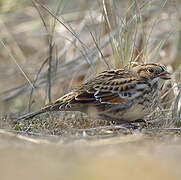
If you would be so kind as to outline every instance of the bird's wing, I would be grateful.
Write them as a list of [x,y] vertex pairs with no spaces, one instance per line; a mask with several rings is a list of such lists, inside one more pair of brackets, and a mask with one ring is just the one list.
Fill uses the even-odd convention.
[[114,79],[107,81],[103,81],[99,84],[96,84],[92,87],[83,92],[76,96],[75,97],[72,102],[73,103],[87,103],[92,104],[90,103],[97,104],[103,103],[114,104],[119,104],[123,103],[128,100],[136,97],[136,91],[134,90],[137,84],[137,79],[135,78],[127,78],[125,79]]
[[143,89],[145,89],[146,85],[144,81],[140,81],[140,79],[134,75],[127,71],[122,70],[120,69],[121,70],[105,71],[103,72],[98,76],[92,80],[82,85],[80,88],[73,91],[64,96],[56,101],[55,104],[60,109],[74,109],[74,107],[81,107],[81,108],[85,106],[99,106],[107,104],[123,104],[127,102],[129,102],[133,99],[138,97],[142,95]]

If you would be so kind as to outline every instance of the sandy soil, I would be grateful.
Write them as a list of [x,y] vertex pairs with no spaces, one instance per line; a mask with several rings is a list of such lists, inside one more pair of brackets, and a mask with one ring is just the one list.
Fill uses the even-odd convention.
[[120,136],[106,138],[90,137],[92,138],[66,137],[53,137],[41,138],[24,136],[1,130],[0,135],[0,160],[1,158],[0,168],[1,180],[13,179],[18,180],[23,179],[30,180],[34,179],[43,180],[77,179],[92,179],[96,180],[105,179],[137,179],[141,180],[144,179],[151,180],[156,179],[173,180],[180,179],[181,175],[180,169],[181,165],[180,156],[181,158],[181,141],[179,136],[175,135],[164,135],[164,137],[161,135],[156,136],[144,135],[140,133],[136,133],[132,135]]

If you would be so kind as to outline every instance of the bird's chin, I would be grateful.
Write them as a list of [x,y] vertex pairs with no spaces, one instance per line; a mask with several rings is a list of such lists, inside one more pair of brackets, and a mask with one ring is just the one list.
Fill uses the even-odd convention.
[[160,78],[158,82],[158,89],[162,89],[165,82],[164,79]]

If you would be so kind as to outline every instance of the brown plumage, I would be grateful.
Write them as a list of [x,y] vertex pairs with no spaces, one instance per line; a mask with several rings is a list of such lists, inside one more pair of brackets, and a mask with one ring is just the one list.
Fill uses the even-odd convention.
[[162,89],[165,80],[170,79],[169,74],[166,70],[165,66],[158,64],[151,63],[153,64],[147,64],[137,65],[130,69],[120,69],[104,71],[97,76],[88,81],[57,100],[53,103],[47,105],[40,110],[36,112],[20,117],[26,119],[31,118],[39,114],[49,111],[78,111],[93,115],[97,117],[102,119],[106,119],[112,121],[124,122],[125,121],[129,122],[133,122],[137,120],[142,119],[157,107],[159,102],[161,87]]

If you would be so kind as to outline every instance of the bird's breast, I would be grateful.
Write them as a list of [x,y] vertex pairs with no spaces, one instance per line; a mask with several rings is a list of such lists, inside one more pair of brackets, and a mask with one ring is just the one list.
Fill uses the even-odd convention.
[[127,108],[123,108],[120,104],[120,107],[118,104],[117,108],[114,108],[110,111],[109,111],[107,115],[111,115],[113,117],[121,120],[128,121],[132,122],[137,120],[142,119],[146,116],[153,112],[158,105],[158,102],[159,104],[161,94],[160,91],[154,88],[153,87],[150,91],[144,94],[143,94],[137,98],[136,98],[132,101],[133,102],[128,104]]
[[135,121],[141,119],[142,119],[147,115],[148,115],[150,111],[148,110],[150,109],[141,104],[136,104],[134,105],[126,111],[124,112],[120,112],[120,119],[127,121]]

